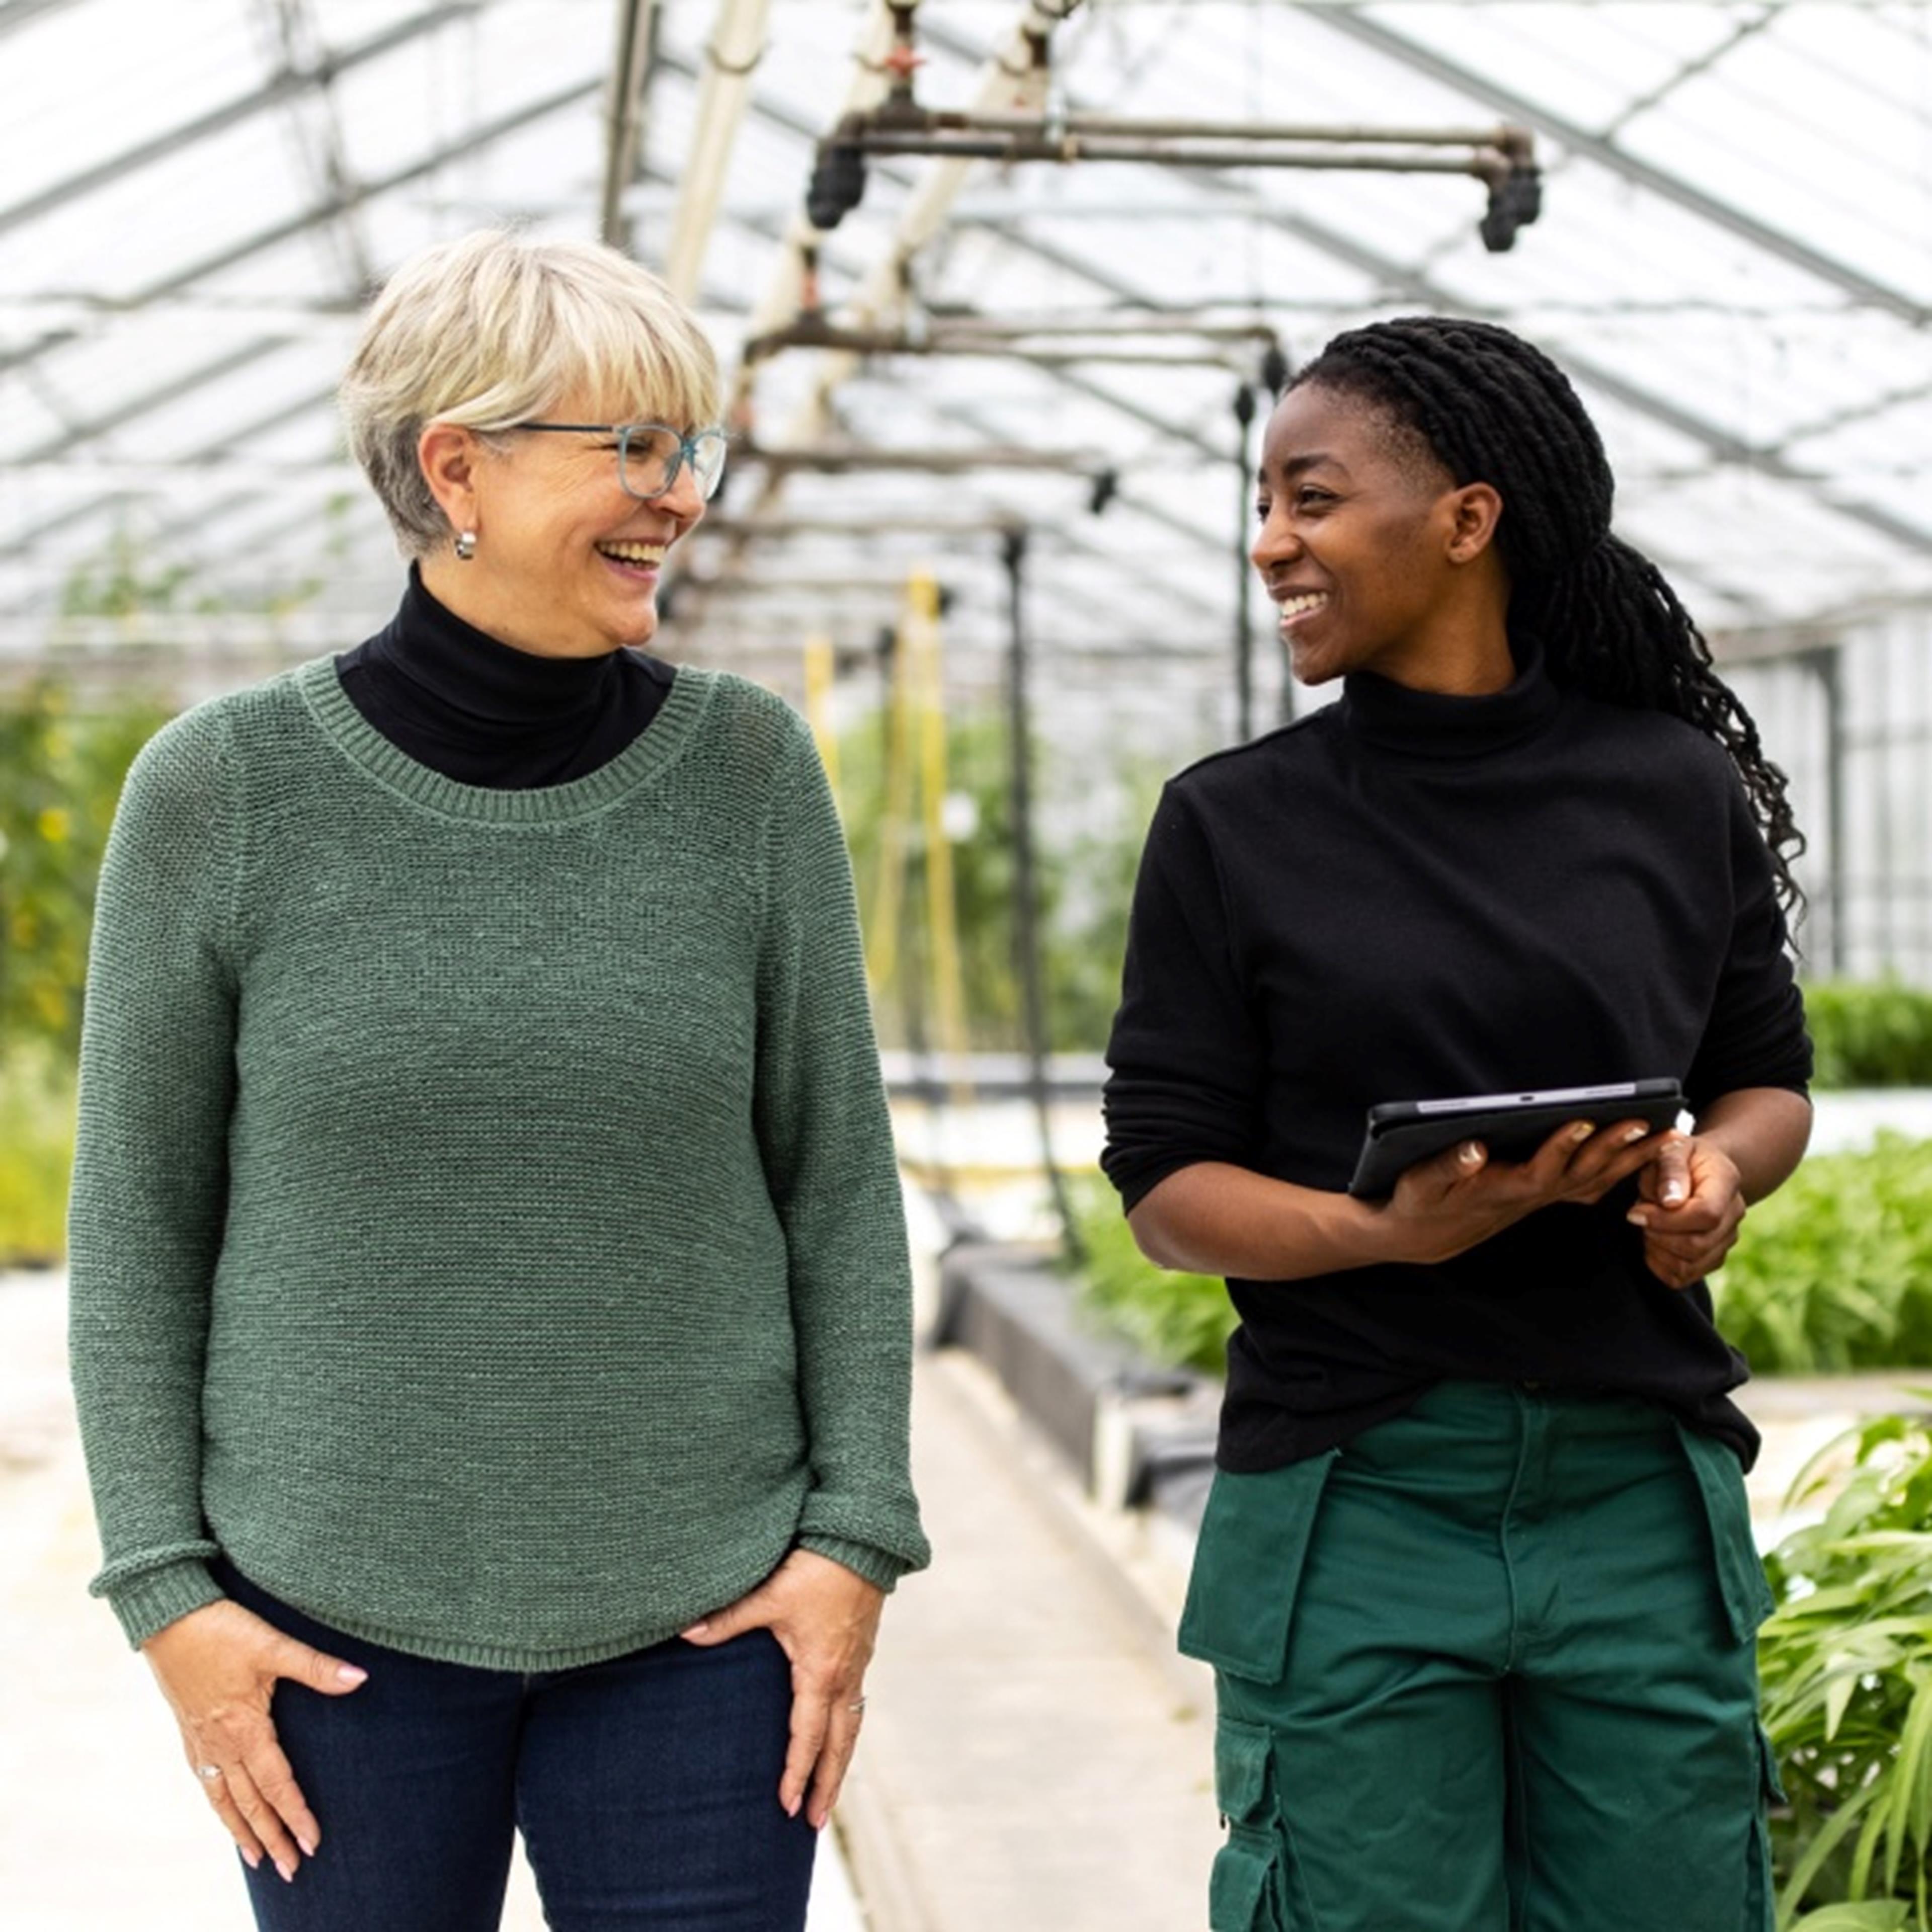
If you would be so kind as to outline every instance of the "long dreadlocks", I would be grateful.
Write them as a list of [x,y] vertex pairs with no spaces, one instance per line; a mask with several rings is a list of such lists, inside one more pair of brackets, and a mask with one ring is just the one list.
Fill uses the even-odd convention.
[[1789,910],[1802,903],[1790,864],[1805,844],[1790,811],[1784,773],[1765,757],[1755,722],[1716,672],[1707,642],[1656,565],[1610,531],[1614,482],[1599,435],[1565,376],[1542,352],[1502,327],[1475,321],[1418,316],[1374,324],[1337,335],[1291,382],[1361,398],[1424,441],[1459,487],[1480,480],[1497,490],[1504,506],[1495,539],[1512,582],[1510,626],[1540,640],[1552,681],[1629,707],[1660,710],[1687,721],[1722,745],[1736,769],[1772,854],[1780,902]]

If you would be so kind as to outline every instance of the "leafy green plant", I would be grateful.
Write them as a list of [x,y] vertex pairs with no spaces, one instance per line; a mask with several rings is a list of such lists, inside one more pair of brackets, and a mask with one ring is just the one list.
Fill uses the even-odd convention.
[[46,1264],[58,1261],[64,1247],[64,1208],[73,1148],[74,1097],[71,1061],[44,1042],[28,1042],[0,1050],[0,1266]]
[[135,697],[101,710],[81,710],[64,684],[44,678],[0,704],[0,1048],[25,1041],[44,1041],[70,1053],[77,1040],[88,933],[98,868],[121,786],[136,752],[167,716],[161,706]]
[[1932,1364],[1932,1144],[1884,1133],[1868,1151],[1819,1156],[1806,1162],[1781,1190],[1750,1210],[1736,1247],[1712,1282],[1720,1326],[1760,1372],[1815,1372]]
[[1139,1254],[1111,1184],[1096,1177],[1083,1175],[1068,1183],[1076,1222],[1087,1255],[1078,1280],[1082,1301],[1105,1323],[1160,1364],[1191,1367],[1214,1376],[1225,1372],[1226,1342],[1238,1321],[1224,1285],[1218,1278],[1159,1270]]
[[1821,1088],[1932,1086],[1932,989],[1912,987],[1888,978],[1874,982],[1828,981],[1808,983],[1804,989],[1808,1022],[1816,1051],[1816,1080]]
[[[1049,800],[1036,802],[1036,886],[1041,925],[1048,1046],[1054,1051],[1097,1051],[1104,1045],[1118,998],[1127,912],[1146,813],[1142,808],[1145,778],[1132,773],[1116,820],[1081,838],[1052,836],[1057,815]],[[1008,725],[1000,713],[952,717],[946,730],[948,788],[961,809],[962,830],[949,842],[971,1046],[982,1051],[1014,1050],[1022,1043],[1021,1001],[1013,900],[1015,868]],[[886,721],[876,714],[841,737],[838,798],[864,919],[874,916],[886,795]],[[886,1044],[902,1045],[932,1022],[920,1003],[930,999],[924,828],[917,821],[908,827],[900,955],[893,993],[878,1017]]]
[[[1792,1487],[1792,1505],[1814,1501],[1837,1479],[1849,1447],[1853,1468],[1820,1522],[1796,1532],[1767,1561],[1779,1607],[1760,1632],[1760,1660],[1766,1727],[1780,1764],[1790,1803],[1773,1817],[1773,1852],[1779,1887],[1779,1924],[1810,1932],[1859,1932],[1862,1928],[1932,1932],[1932,1438],[1925,1417],[1892,1415],[1869,1423],[1816,1456]],[[1798,1918],[1806,1903],[1822,1908]]]

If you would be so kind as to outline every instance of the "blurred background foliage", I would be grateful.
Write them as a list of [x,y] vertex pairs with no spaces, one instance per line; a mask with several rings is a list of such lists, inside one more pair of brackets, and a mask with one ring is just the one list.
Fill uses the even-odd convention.
[[[1048,1050],[1096,1054],[1103,1047],[1119,992],[1120,964],[1139,845],[1159,781],[1152,772],[1112,776],[1103,794],[1077,790],[1086,775],[1061,770],[1034,746],[1036,889],[1046,999]],[[944,820],[948,837],[968,1045],[976,1052],[1015,1052],[1023,1046],[1010,733],[1002,714],[988,711],[953,714],[945,724]],[[890,1047],[937,1046],[934,936],[926,912],[929,842],[924,811],[898,809],[905,852],[898,969],[876,1001],[881,1043]],[[832,762],[862,914],[869,924],[876,918],[890,808],[890,716],[882,710],[841,734]]]
[[1932,990],[1887,980],[1874,982],[1820,981],[1804,986],[1808,1022],[1816,1052],[1816,1084],[1823,1088],[1932,1087]]
[[[1712,1280],[1720,1322],[1726,1336],[1744,1351],[1755,1372],[1810,1374],[1925,1367],[1932,1376],[1932,1142],[1884,1133],[1868,1150],[1812,1157],[1778,1192],[1753,1208],[1727,1264]],[[1088,1259],[1079,1280],[1082,1296],[1099,1317],[1157,1360],[1220,1376],[1234,1317],[1220,1280],[1154,1269],[1136,1249],[1112,1187],[1089,1179],[1073,1190],[1078,1222]]]
[[1932,1370],[1932,1142],[1882,1133],[1870,1150],[1814,1156],[1778,1192],[1751,1208],[1737,1246],[1712,1282],[1720,1326],[1759,1372],[1815,1373],[1925,1366]]
[[73,1072],[94,889],[106,839],[125,772],[136,752],[168,714],[154,698],[134,692],[112,704],[78,709],[67,686],[44,678],[0,699],[0,1261],[52,1261],[62,1252],[67,1172],[71,1150]]

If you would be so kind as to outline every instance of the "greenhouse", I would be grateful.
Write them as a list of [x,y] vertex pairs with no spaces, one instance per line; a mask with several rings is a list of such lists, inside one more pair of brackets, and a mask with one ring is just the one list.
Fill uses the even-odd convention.
[[[0,0],[0,1528],[26,1555],[3,1599],[15,1653],[49,1658],[1,1754],[0,1894],[36,1930],[280,1921],[224,1865],[224,1830],[244,1858],[315,1856],[296,1810],[252,1824],[244,1780],[116,1649],[114,1617],[170,1686],[164,1639],[258,1584],[326,1630],[492,1675],[598,1667],[668,1642],[773,1570],[733,1542],[734,1497],[783,1463],[801,1528],[782,1546],[887,1591],[869,1700],[839,1676],[796,1796],[821,1823],[864,1718],[803,1922],[824,1932],[1400,1925],[1276,1816],[1311,1719],[1268,1716],[1212,1630],[1213,1541],[1236,1484],[1420,1426],[1418,1390],[1551,1388],[1675,1416],[1699,1495],[1750,1466],[1728,1556],[1727,1502],[1695,1525],[1757,1661],[1737,1923],[1932,1932],[1932,5],[1925,0]],[[1562,1343],[1458,1366],[1377,1312],[1325,1354],[1271,1304],[1373,1262],[1371,1297],[1421,1294],[1419,1250],[1306,1265],[1196,1232],[1173,1183],[1232,1164],[1244,1181],[1341,1202],[1348,1169],[1310,1179],[1332,1067],[1401,1065],[1466,938],[1478,968],[1431,1086],[1348,1093],[1348,1136],[1364,1102],[1565,1089],[1669,1073],[1646,1141],[1614,1167],[1600,1130],[1568,1192],[1512,1226],[1574,1226],[1604,1203],[1649,1323],[1554,1317]],[[1630,623],[1681,654],[1636,686],[1590,686],[1704,734],[1547,748],[1560,795],[1512,870],[1520,814],[1471,844],[1455,785],[1418,776],[1436,752],[1268,776],[1349,734],[1462,729],[1443,693],[1525,710],[1506,747],[1576,694],[1526,609],[1570,613],[1633,549],[1655,566]],[[1494,364],[1429,392],[1426,345],[1522,338],[1566,376],[1616,484],[1612,538],[1546,574],[1526,548],[1527,490],[1480,466],[1535,416]],[[646,346],[526,327],[514,354],[580,371],[657,371],[652,395],[603,394],[587,374],[507,414],[508,304],[467,310],[424,251],[509,230],[584,278],[572,315],[622,285]],[[1340,516],[1330,536],[1297,524],[1304,421],[1476,534],[1448,554]],[[1424,581],[1458,652],[1486,624],[1502,679],[1421,681],[1437,707],[1375,710],[1420,621],[1372,647],[1346,640],[1351,599],[1404,616]],[[1674,1281],[1657,1241],[1660,1143],[1720,1148],[1736,1214]],[[634,1600],[581,1628],[516,1596],[517,1562],[465,1541],[528,1504],[546,1560]],[[1705,1894],[1659,1877],[1652,1904],[1606,1863],[1577,1882],[1629,1901],[1570,1932],[1678,1932]],[[586,1923],[520,1813],[505,1927]],[[904,1457],[890,1282],[908,1280],[911,1479],[837,1470],[848,1426]],[[489,1315],[436,1376],[466,1295],[529,1280],[570,1311],[556,1339]],[[677,1504],[626,1526],[615,1495],[650,1454],[704,1465]],[[388,1366],[340,1373],[308,1298],[356,1275],[338,1323]],[[740,1291],[785,1331],[694,1340],[691,1308]],[[1490,1042],[1574,1019],[1598,1057],[1484,1057]],[[264,1444],[340,1428],[252,1501],[236,1472]],[[123,1359],[128,1323],[197,1309],[186,1355]],[[872,1299],[818,1315],[808,1238]],[[250,1382],[235,1364],[286,1333],[319,1352]],[[440,403],[368,346],[384,327],[421,382],[484,368]],[[1551,445],[1537,489],[1586,494],[1583,455]],[[97,1855],[104,1804],[139,1839],[106,1872]],[[414,800],[419,842],[357,846]],[[601,868],[633,823],[656,870]],[[602,519],[590,577],[555,560]],[[400,435],[412,483],[382,481],[381,437]]]

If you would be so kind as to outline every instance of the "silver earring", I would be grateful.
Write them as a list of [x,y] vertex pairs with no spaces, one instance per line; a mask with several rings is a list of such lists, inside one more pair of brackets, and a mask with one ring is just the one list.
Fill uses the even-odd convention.
[[470,529],[458,532],[454,540],[454,552],[458,560],[466,562],[472,560],[476,553],[478,539],[476,532]]

